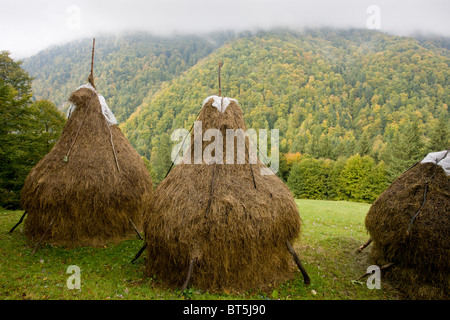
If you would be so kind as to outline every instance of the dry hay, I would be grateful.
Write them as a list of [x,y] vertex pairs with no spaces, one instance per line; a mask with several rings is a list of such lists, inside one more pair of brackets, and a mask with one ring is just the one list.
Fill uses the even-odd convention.
[[[142,227],[143,207],[147,205],[152,189],[152,181],[143,161],[116,125],[109,127],[101,110],[101,106],[96,94],[91,89],[81,88],[74,92],[68,100],[77,106],[66,123],[60,138],[51,151],[32,169],[25,182],[21,196],[22,206],[27,212],[25,223],[25,234],[32,243],[40,240],[48,226],[53,222],[42,243],[71,246],[100,246],[136,235],[129,218],[138,228]],[[117,166],[111,142],[111,134],[119,168]],[[70,155],[64,161],[70,149]]]
[[[373,240],[371,255],[373,262],[379,265],[389,262],[396,263],[395,267],[386,273],[387,278],[410,298],[417,299],[449,299],[450,279],[450,179],[441,167],[432,163],[423,163],[415,166],[397,178],[380,196],[372,205],[366,217],[365,225]],[[429,180],[425,203],[413,223],[408,236],[407,232],[411,219],[423,204],[425,184]]]
[[[197,288],[214,292],[224,291],[233,292],[240,292],[256,288],[264,288],[276,285],[291,278],[294,274],[293,261],[286,247],[286,239],[292,243],[299,236],[301,222],[297,206],[288,188],[276,175],[260,175],[260,168],[266,168],[261,162],[250,165],[247,151],[245,164],[236,164],[236,137],[234,164],[193,164],[193,151],[187,154],[191,156],[192,164],[178,164],[154,191],[151,203],[147,211],[144,226],[147,244],[148,257],[146,261],[146,271],[149,276],[156,275],[166,284],[172,287],[180,287],[184,282],[191,259],[195,260],[190,284]],[[210,128],[220,128],[224,139],[226,129],[242,128],[246,130],[241,109],[233,100],[222,115],[213,105],[211,99],[204,106],[199,115],[203,133]],[[226,152],[226,144],[224,140],[223,149],[224,159]],[[193,150],[194,138],[191,134],[191,150]],[[210,143],[204,142],[202,150]],[[256,190],[253,181],[253,175],[256,183]],[[210,206],[208,211],[208,203],[211,198]],[[248,149],[248,138],[246,144]]]

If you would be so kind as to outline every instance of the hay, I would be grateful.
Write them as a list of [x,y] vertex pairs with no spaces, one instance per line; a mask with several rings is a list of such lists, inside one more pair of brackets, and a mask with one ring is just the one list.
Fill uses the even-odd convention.
[[[441,167],[431,163],[423,163],[415,166],[396,179],[380,196],[372,205],[365,219],[365,225],[374,241],[371,252],[372,261],[376,264],[381,265],[387,262],[393,262],[397,265],[388,274],[391,281],[411,298],[430,299],[449,297],[450,279],[450,217],[450,179]],[[411,220],[423,203],[424,204],[412,225],[409,236],[406,232]],[[425,202],[423,202],[425,185],[429,179],[428,188]]]
[[[246,164],[236,164],[236,149],[234,164],[193,164],[193,153],[189,153],[192,160],[191,164],[178,164],[159,185],[152,195],[152,201],[146,212],[146,219],[144,225],[148,256],[146,263],[146,271],[149,276],[155,275],[171,287],[181,287],[185,279],[191,259],[195,260],[190,284],[198,288],[212,292],[226,291],[239,292],[257,288],[266,288],[280,283],[292,277],[295,271],[292,258],[286,247],[286,239],[292,243],[299,236],[301,222],[296,203],[288,188],[276,175],[261,176],[260,169],[266,167],[260,161],[250,167],[246,151]],[[225,140],[225,130],[240,128],[246,130],[241,109],[233,100],[222,115],[213,105],[213,98],[204,105],[199,115],[203,132],[210,128],[220,128]],[[212,177],[214,173],[214,188],[211,196]],[[224,140],[223,149],[224,158],[226,153],[226,144]],[[194,141],[192,133],[191,146],[192,151]],[[254,187],[252,169],[257,188]],[[205,142],[202,147],[205,148],[210,142]],[[210,200],[210,210],[206,211]]]
[[[142,160],[116,125],[108,127],[97,96],[92,90],[81,88],[74,92],[69,99],[77,106],[68,120],[58,141],[52,150],[32,169],[25,182],[21,195],[22,207],[29,213],[25,223],[25,234],[32,243],[38,241],[54,218],[54,222],[42,243],[71,246],[100,246],[136,235],[129,219],[141,229],[143,220],[143,207],[147,205],[152,189],[151,178]],[[120,170],[118,169],[111,143],[111,135]]]

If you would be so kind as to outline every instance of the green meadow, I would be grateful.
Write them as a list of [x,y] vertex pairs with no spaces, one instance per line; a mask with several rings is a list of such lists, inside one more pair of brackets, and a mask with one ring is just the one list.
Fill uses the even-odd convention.
[[[369,238],[364,226],[364,219],[370,204],[342,201],[296,200],[303,223],[301,237],[293,245],[311,279],[311,284],[306,286],[299,271],[293,279],[267,291],[255,290],[236,295],[225,292],[220,294],[206,292],[190,286],[184,291],[168,289],[156,276],[148,277],[144,275],[145,253],[133,264],[129,263],[141,247],[143,242],[138,238],[124,241],[118,244],[99,248],[84,247],[73,249],[44,245],[32,256],[34,247],[28,244],[23,232],[23,223],[11,234],[7,233],[20,218],[23,212],[0,210],[0,300],[12,299],[57,300],[63,299],[90,300],[131,300],[142,299],[161,300],[185,299],[200,300],[204,299],[299,300],[394,300],[402,298],[400,294],[381,279],[381,289],[369,289],[366,284],[366,280],[355,281],[358,277],[365,273],[369,263],[370,246],[360,253],[356,250]],[[66,271],[71,264],[80,267],[81,289],[69,289],[66,282],[72,274]]]

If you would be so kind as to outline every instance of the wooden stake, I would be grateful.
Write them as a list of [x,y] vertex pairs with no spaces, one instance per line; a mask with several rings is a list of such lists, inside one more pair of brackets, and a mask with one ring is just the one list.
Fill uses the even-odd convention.
[[94,65],[94,56],[95,42],[95,38],[93,38],[92,54],[91,63],[91,72],[88,78],[89,83],[95,88],[93,71]]
[[40,239],[32,252],[32,255],[34,255],[38,248],[41,242],[44,238],[47,233],[53,224],[54,223],[55,217],[54,217],[49,225]]
[[[211,186],[210,190],[210,194],[206,210],[205,215],[206,217],[209,213],[213,195],[214,191],[215,176],[217,164],[217,163],[215,160],[212,175]],[[223,98],[222,96],[221,103],[221,113],[219,118],[219,124],[221,124],[223,112],[222,111],[223,102]],[[216,128],[221,128],[216,123]],[[220,67],[220,62],[219,65]],[[217,123],[217,118],[216,121]]]
[[134,263],[141,255],[146,248],[147,246],[147,242],[145,242],[143,246],[138,252],[135,256],[133,260],[132,259],[131,263]]
[[369,240],[361,246],[359,247],[357,251],[360,252],[367,247],[371,243],[373,239],[371,238],[369,238]]
[[140,239],[143,240],[142,236],[141,235],[137,229],[137,228],[130,218],[128,218],[128,220],[134,229]]
[[289,252],[290,252],[294,259],[294,260],[296,263],[304,278],[304,283],[308,285],[310,284],[310,278],[306,271],[302,265],[295,251],[289,241],[290,240],[286,240],[286,244]]
[[215,175],[216,167],[217,163],[214,163],[214,167],[213,168],[211,184],[210,193],[206,210],[205,215],[206,217],[209,214],[211,205],[214,187]]
[[196,117],[189,130],[189,131],[183,139],[183,141],[179,150],[175,158],[172,162],[171,165],[168,170],[165,176],[165,178],[167,177],[171,170],[172,170],[173,166],[177,160],[180,153],[184,146],[185,141],[188,135],[190,135],[191,132],[194,126],[195,122],[197,119],[202,109],[200,109],[196,116]]
[[218,76],[219,92],[219,98],[221,95],[221,70],[222,64],[220,60],[219,62]]
[[[395,265],[395,263],[389,263],[385,265],[381,267],[380,266],[380,270],[385,270]],[[361,276],[357,279],[355,280],[358,281],[372,274],[372,272],[367,272],[369,273],[366,273]]]
[[182,292],[186,289],[191,277],[193,268],[194,260],[195,259],[191,259],[188,270],[187,276],[185,281],[181,289]]
[[8,232],[11,233],[22,223],[22,222],[24,218],[27,213],[27,211],[25,211],[23,215],[21,217],[17,224]]

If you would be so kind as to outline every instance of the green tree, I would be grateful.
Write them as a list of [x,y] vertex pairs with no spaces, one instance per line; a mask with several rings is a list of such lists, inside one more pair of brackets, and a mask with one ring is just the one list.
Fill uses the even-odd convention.
[[370,155],[371,147],[371,143],[369,135],[367,131],[364,131],[359,141],[357,150],[360,155]]
[[9,57],[9,52],[3,51],[0,54],[0,206],[7,208],[17,208],[19,205],[19,194],[25,178],[30,168],[34,163],[34,159],[30,159],[29,152],[31,141],[33,137],[30,133],[33,128],[32,122],[34,113],[31,104],[31,99],[32,95],[31,88],[31,78],[21,67],[21,62],[16,62]]
[[326,181],[327,176],[324,170],[323,160],[319,160],[306,156],[294,164],[290,172],[287,184],[294,196],[299,198],[316,199],[325,199],[327,193],[325,179]]
[[436,125],[434,126],[430,135],[430,140],[427,147],[429,152],[433,152],[450,149],[450,133],[448,113],[447,111],[441,115],[438,120]]
[[406,125],[403,132],[395,132],[392,141],[389,142],[384,153],[382,154],[381,159],[385,162],[388,180],[391,182],[398,176],[406,170],[412,165],[423,158],[425,155],[425,145],[422,139],[422,135],[417,120],[411,123]]
[[341,186],[341,190],[346,200],[362,201],[367,202],[373,202],[381,193],[386,188],[385,168],[383,163],[376,165],[374,159],[369,156],[361,156],[358,154],[348,158],[340,174],[339,181]]
[[152,150],[151,162],[150,161],[153,174],[152,178],[154,186],[156,186],[164,179],[166,174],[172,163],[171,157],[172,145],[169,135],[167,133],[163,133],[160,137],[156,147]]
[[32,105],[34,115],[33,116],[34,119],[33,128],[36,139],[35,143],[35,147],[37,147],[38,157],[40,158],[49,152],[60,137],[62,130],[66,121],[65,115],[60,111],[57,108],[53,102],[46,100],[37,100]]
[[8,52],[1,52],[0,57],[0,176],[0,206],[7,208],[18,208],[20,201],[20,191],[29,172],[45,154],[49,152],[59,137],[65,122],[65,116],[57,110],[55,105],[49,101],[37,101],[32,104],[31,78],[21,67],[21,62],[16,62],[10,58]]
[[344,168],[346,163],[347,158],[346,158],[342,156],[335,161],[333,161],[330,171],[329,183],[330,187],[328,191],[330,200],[331,199],[338,200],[343,200],[345,199],[344,192],[342,188],[339,178],[340,179],[341,172]]

